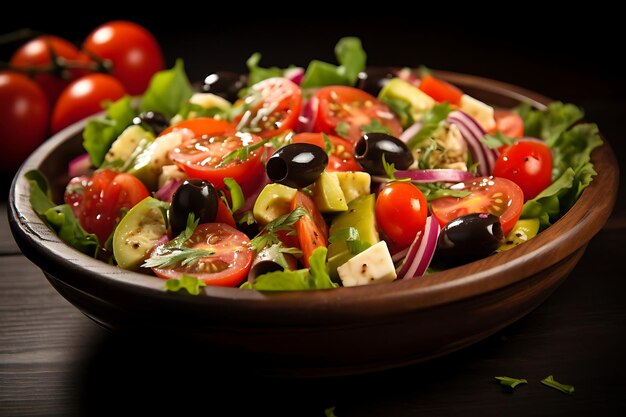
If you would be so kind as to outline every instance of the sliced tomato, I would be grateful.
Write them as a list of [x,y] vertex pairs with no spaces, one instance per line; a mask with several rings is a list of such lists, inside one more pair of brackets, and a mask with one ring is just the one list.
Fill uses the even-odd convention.
[[236,229],[236,224],[231,212],[226,205],[221,199],[218,199],[218,209],[214,223],[224,223]]
[[[329,171],[362,171],[362,169],[355,159],[354,154],[354,145],[347,140],[333,135],[328,135],[332,148],[332,152],[329,156],[329,161],[326,169]],[[308,143],[316,145],[326,150],[326,143],[322,133],[299,133],[292,138],[292,143]]]
[[239,184],[246,195],[253,191],[263,173],[264,168],[261,161],[264,150],[263,146],[249,153],[246,159],[242,160],[238,157],[226,162],[222,162],[232,152],[245,146],[249,146],[261,142],[261,137],[247,133],[225,133],[216,135],[206,134],[183,140],[182,144],[169,152],[169,158],[180,166],[190,178],[198,178],[211,182],[216,189],[221,189],[225,186],[223,180],[227,177],[233,178]]
[[140,180],[129,174],[119,174],[111,170],[96,171],[90,178],[80,177],[71,181],[65,193],[65,202],[71,206],[81,225],[87,232],[96,234],[101,245],[104,245],[120,218],[122,209],[129,209],[145,198],[149,196],[149,192]]
[[313,132],[322,132],[335,135],[339,134],[353,143],[359,140],[363,133],[361,127],[371,125],[375,122],[385,127],[390,134],[397,137],[402,131],[401,125],[394,113],[383,103],[369,94],[359,89],[345,86],[328,86],[320,89],[311,99],[311,106],[313,113],[317,115],[313,127]]
[[521,214],[524,201],[524,196],[520,187],[509,179],[494,177],[479,177],[451,186],[456,190],[465,190],[471,193],[465,197],[443,197],[431,201],[431,211],[443,227],[451,221],[461,216],[472,213],[490,213],[499,217],[502,228],[505,235],[511,230]]
[[422,77],[419,89],[431,97],[438,102],[447,102],[454,105],[459,105],[461,99],[464,93],[460,89],[453,85],[430,75],[426,75]]
[[388,238],[392,240],[396,248],[403,249],[411,245],[418,233],[424,228],[428,214],[428,205],[424,195],[416,186],[410,183],[402,182],[393,182],[382,189],[376,200],[375,210],[377,223]]
[[494,116],[496,123],[496,130],[511,138],[522,138],[524,135],[524,124],[522,118],[516,113],[512,111],[508,110],[497,110],[494,112]]
[[314,250],[318,247],[322,246],[326,247],[328,245],[327,241],[328,237],[328,227],[321,214],[314,202],[309,196],[298,190],[291,203],[291,210],[295,210],[298,206],[304,208],[310,214],[301,217],[294,225],[298,239],[299,247],[303,253],[302,261],[305,267],[309,267],[309,258]]
[[544,143],[538,140],[520,140],[502,150],[494,166],[494,175],[498,177],[506,178],[516,183],[523,191],[525,200],[533,199],[535,197],[552,183],[552,173],[553,161],[551,149]]
[[293,129],[297,124],[302,104],[302,94],[299,86],[287,79],[278,77],[264,80],[252,86],[246,96],[237,101],[234,105],[235,109],[240,109],[241,113],[232,120],[237,126],[238,130],[250,131],[264,138],[271,138],[289,129]]
[[225,121],[207,117],[186,120],[175,125],[169,127],[163,131],[160,135],[161,136],[176,130],[188,129],[193,132],[195,136],[198,136],[222,133],[229,131],[234,131],[235,129],[233,125]]
[[[249,239],[246,235],[232,227],[222,223],[208,223],[197,226],[192,236],[185,242],[184,246],[189,248],[210,250],[214,253],[201,258],[197,261],[186,265],[178,264],[172,267],[162,268],[153,268],[154,273],[161,278],[170,279],[178,279],[184,274],[193,276],[203,281],[208,285],[215,286],[235,287],[242,282],[247,275],[252,263],[253,255]],[[158,256],[167,255],[173,251],[167,248],[163,244],[154,249],[152,256]]]

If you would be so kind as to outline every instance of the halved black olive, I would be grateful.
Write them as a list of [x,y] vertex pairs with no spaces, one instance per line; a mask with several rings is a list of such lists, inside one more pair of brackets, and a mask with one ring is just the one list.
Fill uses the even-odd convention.
[[408,148],[406,144],[399,139],[385,133],[367,133],[362,136],[357,143],[354,150],[356,160],[366,172],[376,175],[384,175],[385,171],[382,162],[383,154],[387,163],[393,163],[396,169],[402,170],[407,169],[413,164],[414,160],[412,153]]
[[161,113],[152,111],[144,112],[133,118],[133,124],[137,125],[141,125],[146,127],[153,131],[155,135],[159,135],[162,132],[169,127],[169,122],[167,118]]
[[306,143],[297,143],[285,146],[274,153],[268,160],[266,166],[267,176],[274,182],[296,188],[303,188],[313,183],[325,169],[328,163],[328,156],[325,151],[318,146]]
[[218,196],[216,191],[212,184],[206,181],[198,179],[189,179],[184,182],[175,192],[172,198],[172,202],[170,208],[170,223],[172,227],[172,232],[174,236],[178,236],[186,227],[188,217],[190,213],[194,213],[195,219],[199,219],[199,224],[213,222],[216,217],[218,209]]
[[484,213],[472,213],[460,217],[449,222],[442,230],[439,237],[435,254],[438,260],[450,265],[459,265],[474,261],[485,257],[493,253],[504,240],[504,236],[502,230],[500,222],[498,217],[492,214]]

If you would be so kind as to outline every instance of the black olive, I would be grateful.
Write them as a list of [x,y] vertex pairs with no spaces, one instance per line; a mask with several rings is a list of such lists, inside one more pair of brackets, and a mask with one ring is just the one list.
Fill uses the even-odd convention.
[[212,184],[206,181],[198,179],[190,179],[185,181],[175,192],[172,198],[172,202],[170,208],[170,223],[172,227],[172,234],[177,237],[186,227],[188,217],[190,213],[194,213],[195,219],[199,219],[200,224],[214,222],[218,209],[218,196],[216,191]]
[[328,156],[324,150],[318,146],[306,143],[296,143],[287,145],[275,152],[268,160],[266,166],[267,176],[274,182],[296,188],[303,188],[313,183],[325,169],[328,163]]
[[374,96],[378,96],[379,93],[384,86],[390,79],[394,77],[394,71],[392,68],[384,67],[378,68],[369,68],[364,72],[359,73],[357,84],[358,88],[363,90]]
[[442,230],[439,237],[435,254],[438,259],[449,265],[459,265],[483,258],[494,252],[503,241],[504,237],[498,216],[486,213],[472,213],[460,217],[449,222]]
[[161,113],[152,111],[144,112],[133,118],[133,124],[137,125],[141,125],[146,127],[153,131],[155,135],[159,135],[163,131],[170,126],[168,119]]
[[357,143],[354,150],[356,160],[366,172],[376,175],[384,175],[385,171],[382,162],[383,154],[387,163],[393,163],[396,169],[402,170],[407,169],[413,164],[414,158],[411,152],[403,141],[385,133],[367,133],[362,136]]
[[205,79],[202,88],[202,92],[215,94],[231,102],[238,100],[238,93],[247,83],[247,77],[244,75],[238,74],[234,72],[223,71],[208,75]]

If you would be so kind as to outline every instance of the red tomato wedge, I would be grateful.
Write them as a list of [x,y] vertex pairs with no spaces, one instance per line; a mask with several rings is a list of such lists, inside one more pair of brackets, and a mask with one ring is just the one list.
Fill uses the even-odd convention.
[[[332,148],[332,152],[329,156],[329,162],[326,171],[362,171],[362,169],[355,159],[354,154],[354,145],[347,140],[333,135],[328,135]],[[299,133],[292,138],[292,143],[308,143],[316,145],[326,150],[326,144],[322,133]]]
[[302,192],[298,190],[291,203],[291,210],[295,210],[298,206],[307,210],[310,215],[302,216],[295,224],[295,228],[298,239],[299,247],[303,253],[302,261],[305,267],[309,268],[309,258],[314,250],[318,247],[322,246],[326,247],[328,244],[328,228],[320,212],[311,198]]
[[431,201],[431,211],[443,228],[449,222],[461,216],[472,213],[490,213],[499,217],[502,228],[505,235],[512,230],[521,213],[524,201],[524,196],[520,187],[509,179],[493,177],[479,177],[451,186],[456,190],[465,190],[471,193],[465,197],[443,197]]
[[289,129],[293,129],[297,124],[302,104],[302,97],[300,87],[286,78],[269,78],[252,86],[247,95],[235,103],[233,107],[241,109],[241,113],[234,118],[233,122],[239,130],[252,132],[263,138],[271,138]]
[[311,106],[313,113],[317,115],[312,131],[342,136],[354,143],[359,140],[363,133],[360,127],[370,125],[375,122],[387,128],[390,134],[397,137],[402,131],[401,125],[394,113],[383,103],[369,94],[359,89],[345,86],[332,86],[321,88],[311,99]]
[[524,122],[518,113],[508,110],[496,110],[493,116],[496,120],[496,130],[511,138],[520,138],[524,136]]
[[464,93],[458,88],[453,85],[429,75],[426,75],[422,77],[419,89],[431,97],[438,102],[447,102],[454,105],[459,105],[461,99]]
[[[184,274],[193,276],[203,281],[208,285],[215,286],[235,287],[241,283],[247,275],[252,263],[253,255],[249,239],[246,235],[232,227],[222,223],[208,223],[198,225],[193,234],[183,245],[188,248],[209,250],[214,253],[201,258],[194,262],[184,266],[179,263],[175,266],[163,268],[153,268],[154,273],[161,278],[170,279],[178,279]],[[160,245],[153,252],[151,256],[162,256],[170,254],[172,250]]]

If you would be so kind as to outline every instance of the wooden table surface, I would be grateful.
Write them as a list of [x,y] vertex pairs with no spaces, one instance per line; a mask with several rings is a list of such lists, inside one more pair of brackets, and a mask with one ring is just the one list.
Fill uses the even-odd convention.
[[[176,409],[172,415],[258,415],[322,416],[326,408],[334,406],[337,417],[376,416],[438,416],[461,415],[501,416],[578,415],[626,415],[626,284],[624,266],[626,259],[626,194],[622,186],[615,211],[602,231],[592,240],[580,262],[562,286],[537,309],[514,324],[470,348],[424,364],[369,375],[317,380],[270,380],[249,375],[244,370],[222,366],[219,357],[205,357],[201,349],[175,340],[164,340],[157,335],[113,334],[97,326],[55,292],[35,265],[22,256],[14,243],[6,222],[6,190],[0,208],[0,416],[126,415],[128,410],[140,410],[139,416]],[[614,148],[623,167],[626,153],[623,137],[624,85],[610,84],[619,77],[617,71],[590,73],[591,64],[581,58],[578,71],[568,72],[570,55],[562,54],[551,60],[549,53],[535,57],[546,65],[536,74],[520,65],[532,52],[522,48],[518,59],[503,52],[495,59],[501,67],[483,66],[472,60],[459,63],[424,44],[424,54],[413,59],[441,68],[471,72],[508,81],[585,106],[589,120],[597,121]],[[179,54],[187,59],[188,68],[201,68],[208,58],[186,52],[202,50],[203,42],[190,45],[179,36],[163,34],[168,61]],[[551,373],[557,380],[575,386],[576,392],[570,396],[544,386],[538,382]],[[498,384],[493,377],[502,375],[528,379],[528,383],[512,391]],[[370,57],[385,57],[384,46],[367,49]],[[459,40],[442,36],[440,42],[449,47]],[[247,51],[230,55],[229,62],[240,61]],[[269,45],[268,36],[259,31],[260,41]],[[294,52],[311,58],[309,49]],[[235,31],[220,25],[222,32],[230,35]],[[337,39],[337,33],[330,31],[325,38]],[[281,59],[275,48],[272,62]],[[200,73],[192,73],[191,78],[199,80]],[[252,50],[264,50],[255,44]]]

